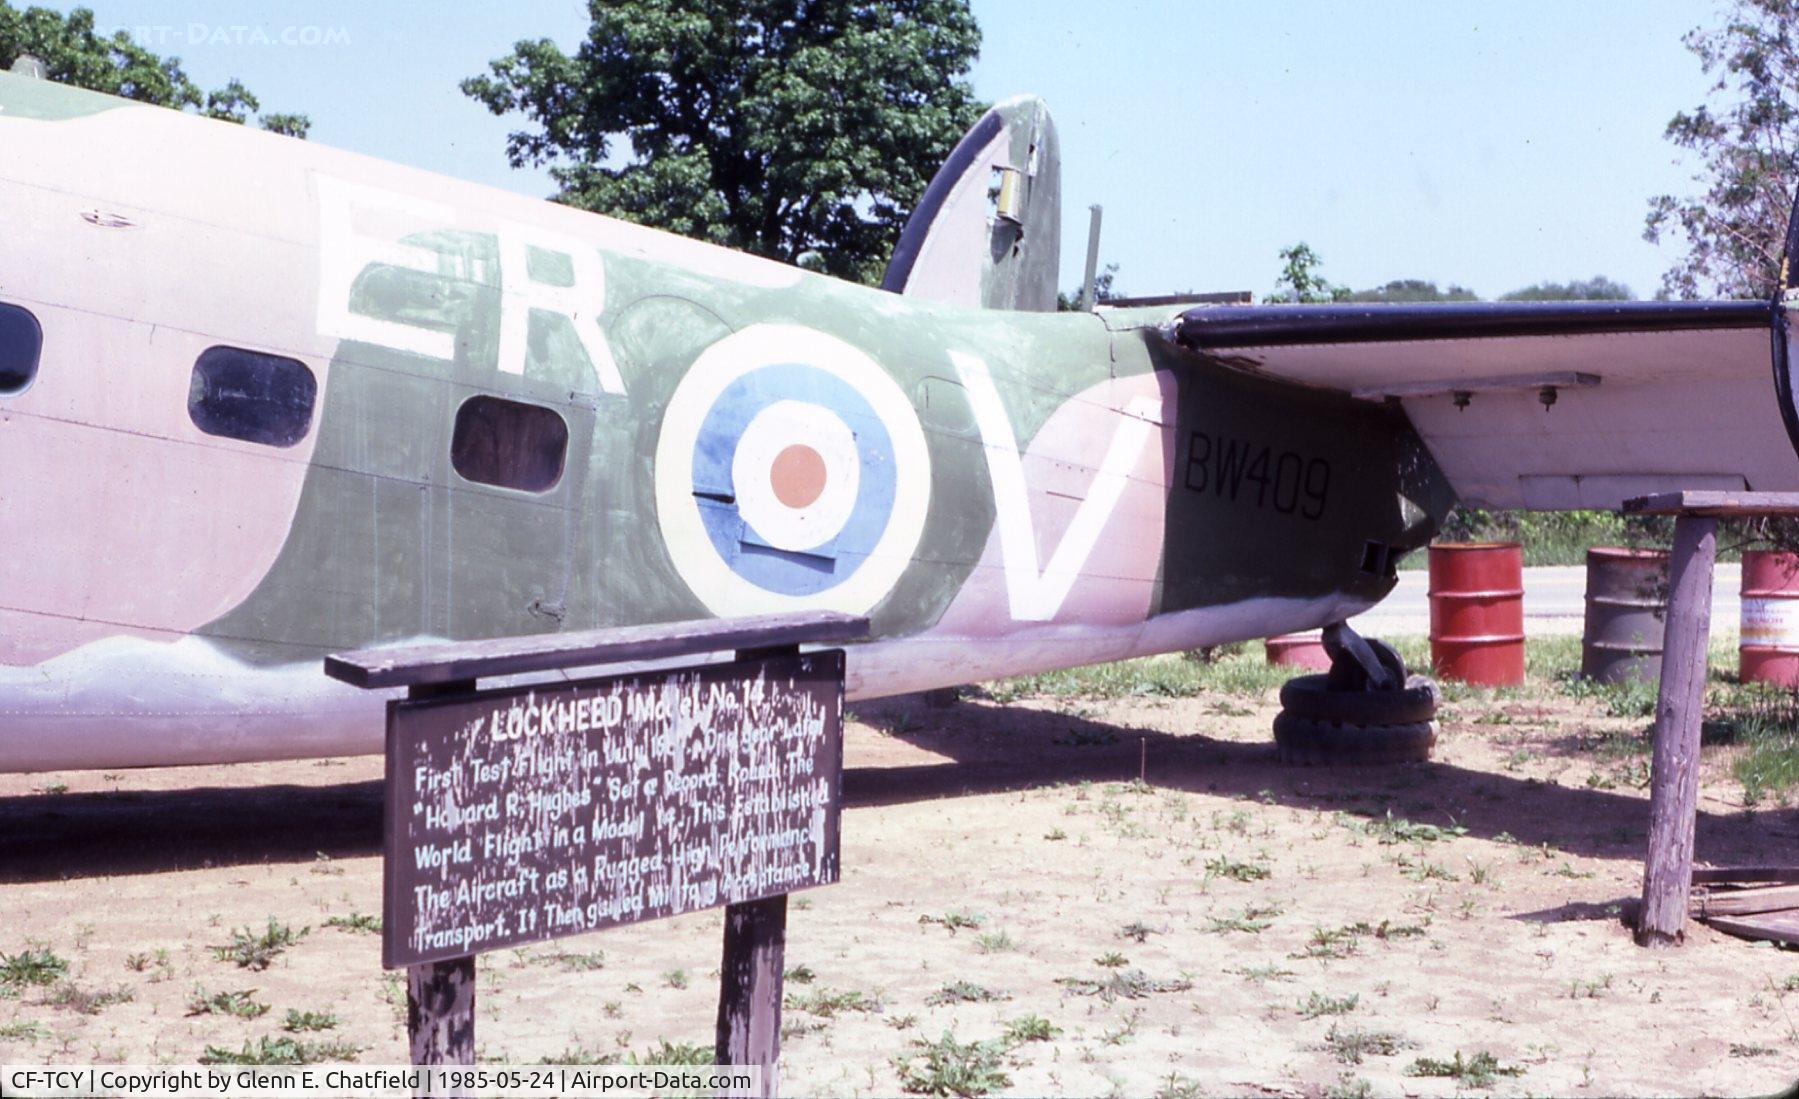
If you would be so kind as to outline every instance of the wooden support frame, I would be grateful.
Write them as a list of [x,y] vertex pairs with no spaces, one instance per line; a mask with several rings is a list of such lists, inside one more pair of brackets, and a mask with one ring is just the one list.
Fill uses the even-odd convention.
[[1626,513],[1674,516],[1676,521],[1671,561],[1669,601],[1654,734],[1648,842],[1636,941],[1644,947],[1669,947],[1683,942],[1693,879],[1701,732],[1707,667],[1718,518],[1799,515],[1799,493],[1688,491],[1635,498],[1624,503]]
[[[405,687],[410,701],[475,695],[479,678],[560,671],[612,663],[670,660],[736,650],[739,661],[799,655],[801,645],[825,645],[867,637],[868,618],[830,612],[805,612],[730,620],[707,620],[643,627],[334,654],[325,659],[326,675],[365,688]],[[716,1050],[718,1064],[761,1067],[759,1096],[776,1093],[782,1005],[787,897],[783,893],[726,905]],[[407,966],[408,1034],[413,1065],[474,1065],[476,958],[473,953]],[[391,779],[395,766],[390,704],[388,767]],[[841,692],[842,656],[836,653],[839,698]],[[391,860],[395,846],[391,833],[385,846]],[[391,832],[395,814],[384,814]]]

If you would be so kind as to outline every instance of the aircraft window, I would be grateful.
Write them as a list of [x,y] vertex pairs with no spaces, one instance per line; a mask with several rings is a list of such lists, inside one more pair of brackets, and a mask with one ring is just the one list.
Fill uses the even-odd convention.
[[456,413],[451,449],[452,467],[466,480],[530,492],[546,492],[559,481],[565,462],[569,431],[562,417],[549,408],[487,396],[476,396],[464,402]]
[[41,330],[36,319],[28,310],[0,302],[0,395],[20,392],[28,386],[36,375],[41,347]]
[[316,396],[317,382],[311,370],[298,360],[217,345],[202,352],[197,359],[190,385],[188,408],[194,424],[208,434],[280,447],[289,447],[302,440],[309,429]]

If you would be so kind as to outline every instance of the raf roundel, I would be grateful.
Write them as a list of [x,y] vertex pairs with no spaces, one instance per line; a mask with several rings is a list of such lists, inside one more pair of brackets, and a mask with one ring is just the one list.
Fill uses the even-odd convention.
[[904,392],[870,356],[838,338],[795,325],[758,325],[720,340],[700,355],[672,395],[661,427],[656,456],[656,494],[660,527],[676,569],[707,607],[719,615],[822,608],[859,614],[872,608],[903,575],[921,535],[929,502],[929,453],[916,416]]

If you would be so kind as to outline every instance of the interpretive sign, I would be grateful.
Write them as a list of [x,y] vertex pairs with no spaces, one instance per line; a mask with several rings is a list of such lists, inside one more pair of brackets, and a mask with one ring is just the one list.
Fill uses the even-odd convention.
[[832,650],[548,685],[391,702],[388,721],[383,965],[392,968],[448,959],[711,907],[752,901],[839,880],[843,652]]

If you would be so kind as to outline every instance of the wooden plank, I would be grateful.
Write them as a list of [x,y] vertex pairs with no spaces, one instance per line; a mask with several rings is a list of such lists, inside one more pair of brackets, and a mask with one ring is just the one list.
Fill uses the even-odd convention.
[[1746,866],[1740,867],[1723,866],[1719,867],[1695,867],[1693,873],[1694,884],[1712,884],[1728,882],[1739,883],[1799,884],[1799,867]]
[[727,650],[806,644],[831,644],[865,639],[869,630],[868,618],[827,611],[813,611],[726,619],[710,619],[619,628],[404,647],[364,649],[325,657],[326,675],[362,688],[383,688],[532,673],[617,663],[672,659]]
[[1799,886],[1781,885],[1720,892],[1707,892],[1695,897],[1691,906],[1692,913],[1699,916],[1751,914],[1799,908]]
[[408,967],[408,1005],[407,1020],[411,1060],[413,1065],[472,1065],[475,1060],[475,957],[466,956]]
[[1676,522],[1672,552],[1670,593],[1665,632],[1652,759],[1650,821],[1641,908],[1636,938],[1639,945],[1657,947],[1676,945],[1682,940],[1691,884],[1699,767],[1699,755],[1717,527],[1716,518],[1683,513]]
[[727,906],[716,1038],[716,1062],[721,1065],[756,1065],[762,1068],[759,1097],[777,1094],[776,1067],[779,1057],[787,896],[782,894],[770,898]]
[[1707,918],[1706,923],[1713,928],[1746,938],[1799,945],[1799,912],[1789,911],[1775,913]]
[[1799,514],[1799,493],[1784,493],[1706,490],[1665,493],[1632,498],[1624,502],[1623,511],[1631,513],[1657,515],[1689,514],[1717,517],[1768,516],[1774,515]]

